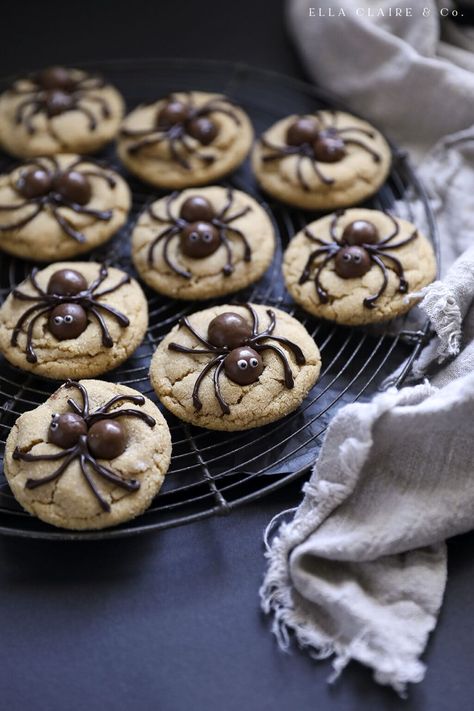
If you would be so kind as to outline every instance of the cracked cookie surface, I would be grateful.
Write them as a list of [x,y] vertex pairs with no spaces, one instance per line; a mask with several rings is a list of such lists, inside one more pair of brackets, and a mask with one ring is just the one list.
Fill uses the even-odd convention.
[[[170,462],[171,442],[168,426],[158,408],[145,397],[143,405],[132,405],[155,420],[153,429],[139,418],[119,417],[126,435],[126,449],[114,459],[98,460],[101,464],[110,468],[119,476],[126,480],[136,479],[140,484],[138,490],[130,492],[102,478],[92,471],[90,475],[95,485],[110,507],[110,511],[104,511],[82,473],[78,459],[74,459],[61,476],[53,481],[34,488],[25,488],[27,480],[50,476],[58,466],[58,461],[37,461],[27,462],[12,458],[16,447],[22,452],[37,456],[55,454],[61,451],[59,447],[49,441],[48,431],[53,415],[71,411],[66,400],[71,397],[80,403],[80,395],[63,386],[39,407],[20,416],[10,432],[6,445],[4,466],[7,479],[14,496],[26,511],[55,526],[71,529],[99,529],[109,527],[134,518],[145,510],[159,491]],[[113,397],[122,395],[135,396],[140,395],[136,391],[122,385],[94,380],[84,380],[80,382],[86,389],[89,396],[91,411],[102,406]],[[131,407],[128,403],[117,404],[111,412]]]
[[[285,203],[310,210],[326,210],[358,204],[375,193],[386,180],[391,166],[391,150],[385,138],[370,123],[344,112],[320,111],[313,115],[309,114],[302,117],[292,115],[280,120],[270,127],[256,143],[252,155],[252,166],[256,177],[262,188],[269,194]],[[341,159],[333,160],[333,156],[329,155],[328,160],[316,161],[306,157],[301,160],[298,153],[285,155],[278,159],[264,160],[264,157],[276,153],[273,149],[263,145],[262,139],[269,141],[272,145],[287,148],[287,133],[291,125],[300,118],[313,119],[320,116],[323,126],[329,126],[332,122],[341,132],[341,137],[351,140],[361,141],[380,157],[376,161],[371,153],[355,143],[347,143],[344,147],[345,154]],[[318,172],[324,175],[328,182],[324,182]],[[351,126],[359,131],[348,131]],[[307,150],[313,157],[311,146]]]
[[[315,274],[328,254],[320,254],[314,262],[309,278],[302,284],[300,280],[311,253],[321,247],[301,231],[291,241],[284,254],[283,273],[287,289],[298,304],[310,314],[346,325],[360,325],[385,321],[406,313],[416,302],[414,298],[408,299],[409,294],[418,291],[432,281],[436,274],[436,263],[433,249],[427,238],[408,221],[395,217],[399,234],[383,246],[383,250],[397,259],[402,266],[407,286],[406,292],[399,292],[400,281],[393,264],[387,257],[381,256],[387,270],[387,287],[370,309],[363,302],[379,291],[383,282],[383,272],[372,262],[367,272],[361,277],[343,278],[336,273],[335,260],[331,259],[320,271],[320,285],[327,293],[327,302],[323,303],[318,295],[315,283]],[[377,228],[381,240],[393,231],[394,223],[384,212],[359,208],[342,211],[334,231],[340,240],[345,228],[355,221],[368,221]],[[335,215],[329,215],[306,226],[311,233],[325,243],[332,243],[331,225]],[[417,237],[402,247],[390,250],[390,245],[410,238],[416,229]]]
[[[18,320],[32,304],[16,297],[11,293],[0,309],[0,351],[12,365],[54,379],[91,377],[113,369],[127,359],[142,342],[148,323],[148,313],[147,302],[141,288],[135,280],[131,279],[116,290],[99,298],[100,302],[122,313],[129,321],[129,326],[123,326],[109,313],[103,312],[103,318],[112,340],[112,348],[103,344],[103,334],[98,321],[89,314],[86,327],[77,337],[59,340],[49,331],[47,315],[38,319],[32,328],[32,339],[38,362],[29,362],[26,355],[28,324],[19,331],[17,345],[12,345],[12,337]],[[36,279],[40,287],[46,292],[51,275],[60,270],[75,270],[83,276],[89,285],[99,276],[101,265],[91,262],[64,262],[50,265],[36,274]],[[115,287],[126,275],[120,270],[110,267],[106,278],[100,286],[100,291]],[[29,279],[28,279],[16,288],[30,296],[38,296]]]
[[[179,299],[205,299],[231,293],[250,285],[261,277],[268,267],[274,254],[275,240],[273,225],[265,210],[250,196],[240,190],[232,190],[232,204],[227,213],[229,217],[245,212],[242,216],[229,222],[229,229],[224,229],[224,235],[228,241],[232,271],[228,276],[224,272],[229,259],[226,243],[222,241],[215,251],[204,257],[194,258],[184,253],[181,244],[183,230],[178,231],[165,248],[166,235],[154,246],[150,261],[150,249],[158,236],[174,224],[167,217],[167,201],[171,198],[163,198],[150,205],[154,215],[164,218],[160,220],[155,220],[147,209],[142,213],[132,234],[132,258],[139,274],[148,285],[160,293]],[[228,189],[217,186],[203,188],[195,188],[183,191],[169,204],[171,215],[178,220],[183,203],[190,198],[198,196],[208,201],[217,214],[227,205]],[[250,260],[245,259],[246,250],[245,241],[233,229],[241,231],[250,248]],[[189,274],[189,277],[178,274],[172,265]]]
[[[185,167],[175,158],[168,139],[150,143],[138,152],[133,153],[133,145],[137,142],[136,138],[124,135],[124,131],[147,132],[151,137],[161,135],[157,125],[157,117],[169,98],[161,99],[152,104],[139,106],[125,117],[118,140],[117,149],[119,157],[129,170],[143,180],[159,188],[181,189],[213,182],[233,171],[242,163],[250,149],[253,138],[253,127],[247,115],[240,107],[228,102],[224,97],[223,105],[237,116],[238,124],[227,114],[213,111],[209,116],[218,128],[217,136],[208,144],[203,145],[190,134],[185,137],[188,148],[178,145],[176,150],[189,165]],[[183,92],[174,92],[173,97],[179,101],[187,101],[190,97],[198,109],[211,100],[219,100],[222,95],[195,91],[187,94]],[[210,160],[201,160],[197,154],[205,155]]]
[[[45,205],[33,219],[15,228],[14,224],[23,223],[36,212],[39,200],[24,198],[18,188],[19,182],[22,176],[42,165],[52,172],[57,170],[49,158],[41,158],[37,161],[28,162],[17,167],[9,173],[0,176],[0,206],[5,207],[14,207],[25,201],[24,206],[14,210],[0,209],[0,249],[20,258],[31,259],[33,254],[36,261],[55,261],[74,257],[89,251],[108,241],[126,223],[131,203],[131,196],[127,183],[115,172],[85,160],[72,169],[86,178],[90,187],[90,197],[83,206],[85,210],[81,212],[65,206]],[[62,154],[55,157],[59,171],[65,172],[78,161],[79,156],[71,154]],[[79,241],[67,233],[60,223],[61,218],[66,220],[69,226],[84,237],[84,241]],[[104,212],[107,219],[99,219],[95,216],[87,213],[87,210]],[[58,210],[59,220],[53,215],[53,208]],[[9,224],[14,226],[8,229]]]
[[[276,323],[273,335],[291,340],[302,350],[306,363],[298,364],[294,354],[289,348],[279,344],[286,356],[295,383],[291,389],[286,386],[282,362],[274,352],[267,350],[262,352],[263,369],[257,381],[243,386],[232,381],[222,372],[220,379],[221,394],[229,406],[229,414],[224,414],[218,402],[213,384],[212,372],[202,379],[199,394],[203,407],[197,411],[193,401],[193,389],[206,364],[212,359],[212,355],[180,353],[169,350],[169,345],[173,342],[189,348],[202,348],[202,344],[183,326],[175,326],[159,345],[152,359],[150,371],[151,382],[162,403],[174,414],[183,420],[205,428],[229,431],[250,429],[278,420],[294,410],[300,405],[318,378],[321,363],[319,351],[314,341],[303,326],[289,314],[277,309],[272,309],[276,317]],[[232,304],[213,307],[193,314],[189,318],[189,322],[196,331],[206,337],[210,323],[216,316],[230,312],[240,315],[249,321],[249,311],[244,307]],[[268,307],[252,304],[259,318],[259,330],[263,331],[269,324]],[[271,336],[267,342],[272,343]]]
[[[0,97],[0,135],[3,148],[10,153],[19,157],[29,157],[62,153],[92,153],[97,151],[114,138],[118,130],[124,111],[124,102],[118,91],[110,83],[90,90],[80,100],[81,106],[85,107],[87,114],[77,110],[68,110],[51,116],[43,110],[30,116],[33,131],[29,130],[28,123],[17,121],[17,112],[27,97],[24,92],[35,87],[31,79],[25,78],[17,81],[13,86],[14,91],[8,89]],[[69,73],[78,81],[88,76],[84,71],[70,68]],[[105,101],[108,108],[106,117],[101,109]],[[95,128],[91,129],[91,115],[95,123]]]

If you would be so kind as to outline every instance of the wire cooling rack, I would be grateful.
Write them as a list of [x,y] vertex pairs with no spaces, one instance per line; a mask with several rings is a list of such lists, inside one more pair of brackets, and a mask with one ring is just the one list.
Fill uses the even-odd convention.
[[[204,303],[172,301],[145,288],[149,306],[150,323],[144,343],[124,365],[102,377],[137,389],[157,403],[148,378],[149,361],[158,343],[182,316],[215,303],[251,301],[279,307],[298,317],[315,339],[322,354],[322,376],[299,409],[282,420],[259,429],[238,433],[211,432],[185,424],[165,411],[172,435],[173,447],[172,464],[161,491],[147,511],[133,521],[112,529],[96,532],[70,532],[56,529],[25,513],[15,501],[2,474],[0,481],[0,534],[47,539],[86,539],[119,537],[183,524],[217,514],[226,514],[241,505],[259,498],[308,472],[320,446],[322,436],[335,413],[343,405],[374,394],[384,378],[404,364],[393,383],[400,385],[430,329],[427,322],[415,330],[407,329],[406,319],[369,329],[344,328],[310,317],[295,306],[285,291],[281,275],[282,251],[294,234],[319,214],[290,209],[260,194],[247,162],[226,182],[251,194],[267,209],[273,221],[278,239],[277,254],[263,280],[234,296]],[[111,61],[86,67],[102,73],[124,93],[129,109],[142,102],[151,101],[175,90],[194,89],[222,92],[243,106],[251,117],[257,136],[282,116],[325,108],[338,108],[338,101],[315,87],[284,76],[238,64],[179,60]],[[10,428],[20,414],[36,407],[54,392],[60,383],[22,372],[0,358],[0,459]],[[389,208],[402,217],[414,220],[406,193],[422,203],[429,236],[438,252],[435,224],[424,191],[405,154],[393,147],[393,168],[389,180],[366,206],[380,209]],[[135,275],[130,259],[129,236],[140,211],[151,198],[162,194],[129,176],[119,165],[112,147],[103,156],[128,179],[133,193],[133,207],[128,225],[107,245],[93,252],[85,258],[108,262]],[[0,301],[4,300],[11,289],[25,278],[35,264],[0,255]],[[13,166],[10,158],[0,155],[0,169],[5,170]],[[10,82],[5,78],[1,88]]]

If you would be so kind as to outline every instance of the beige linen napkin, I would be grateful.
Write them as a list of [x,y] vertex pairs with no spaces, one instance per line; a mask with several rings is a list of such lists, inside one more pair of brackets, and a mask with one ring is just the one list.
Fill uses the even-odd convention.
[[[474,75],[441,57],[448,53],[439,41],[440,22],[434,2],[423,4],[433,8],[433,18],[416,17],[406,20],[363,21],[348,12],[356,3],[346,0],[338,4],[348,9],[347,19],[307,20],[308,2],[293,0],[288,6],[293,34],[315,79],[343,95],[348,104],[400,140],[410,142],[425,158],[419,169],[431,197],[441,234],[443,264],[447,266],[460,254],[443,279],[424,289],[423,309],[431,319],[437,335],[425,349],[414,368],[418,377],[435,370],[436,374],[417,385],[381,393],[370,403],[348,405],[333,418],[309,482],[304,487],[304,500],[291,521],[281,526],[268,549],[269,566],[261,590],[262,609],[274,614],[273,629],[282,648],[289,647],[288,630],[294,631],[297,642],[317,658],[333,655],[336,674],[353,658],[373,668],[375,679],[405,694],[406,684],[422,680],[425,668],[420,658],[438,616],[446,581],[446,538],[474,527],[474,280]],[[357,6],[389,6],[385,2],[371,3],[358,1]],[[472,58],[466,50],[458,50],[467,65]],[[427,154],[429,144],[439,141]]]

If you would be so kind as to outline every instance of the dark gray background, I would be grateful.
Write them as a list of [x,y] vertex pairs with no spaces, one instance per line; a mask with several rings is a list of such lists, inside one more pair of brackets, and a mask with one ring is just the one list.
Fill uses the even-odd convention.
[[[473,708],[474,677],[471,662],[474,649],[473,534],[450,541],[450,576],[441,619],[425,656],[429,667],[425,682],[411,689],[409,700],[402,703],[393,692],[375,686],[368,671],[353,663],[334,687],[328,687],[329,662],[317,664],[295,649],[290,656],[279,653],[270,632],[270,622],[260,614],[257,595],[264,569],[262,530],[273,514],[298,502],[301,482],[263,501],[234,513],[230,518],[213,520],[136,539],[73,544],[0,539],[0,707],[6,711],[97,711],[104,709],[149,711],[266,711],[330,709],[336,711],[403,709],[407,711],[467,711]],[[130,57],[175,56],[236,60],[302,77],[303,73],[285,34],[281,0],[154,0],[96,2],[23,2],[2,24],[1,47],[3,72],[53,63]]]

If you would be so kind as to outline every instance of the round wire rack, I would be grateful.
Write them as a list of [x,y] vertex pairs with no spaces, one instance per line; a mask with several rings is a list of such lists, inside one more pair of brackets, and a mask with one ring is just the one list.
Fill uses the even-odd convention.
[[[309,471],[329,422],[342,405],[372,396],[385,378],[399,368],[393,384],[401,384],[430,330],[427,320],[412,328],[406,318],[377,327],[362,329],[340,327],[309,316],[294,305],[285,290],[281,275],[282,251],[294,234],[319,215],[292,209],[268,199],[259,192],[247,162],[224,183],[249,192],[267,209],[275,225],[278,247],[269,271],[257,284],[233,296],[203,303],[177,302],[145,289],[149,305],[149,327],[143,344],[127,362],[103,378],[131,386],[157,402],[148,377],[149,362],[158,343],[182,316],[215,303],[250,301],[279,307],[296,316],[314,337],[321,352],[323,365],[320,379],[297,411],[273,424],[251,431],[229,433],[208,431],[185,424],[165,411],[172,435],[173,451],[171,466],[159,495],[145,513],[127,524],[97,532],[71,532],[53,528],[24,512],[14,499],[2,474],[0,480],[0,534],[45,539],[80,540],[120,537],[175,526],[218,514],[227,514],[239,506],[262,497]],[[230,63],[165,59],[105,62],[85,67],[103,73],[124,94],[129,109],[142,102],[151,101],[172,91],[195,89],[222,92],[244,107],[253,121],[257,136],[285,114],[310,112],[318,108],[339,108],[336,99],[309,84],[267,71]],[[19,415],[41,404],[60,384],[16,369],[0,357],[0,459],[10,429]],[[410,202],[417,199],[423,207],[428,234],[438,254],[436,230],[426,195],[404,152],[393,146],[393,167],[388,181],[365,206],[388,210],[414,221]],[[130,258],[130,233],[141,210],[149,200],[161,194],[126,174],[111,148],[100,156],[127,177],[134,197],[129,222],[111,242],[87,256],[90,260],[107,262],[135,275]],[[35,263],[0,255],[0,302],[25,278]],[[0,170],[11,169],[13,160],[0,154]],[[12,80],[8,78],[1,82],[2,90]]]

